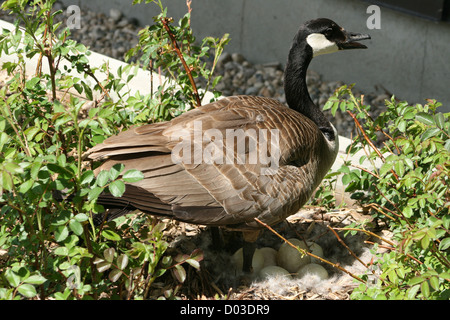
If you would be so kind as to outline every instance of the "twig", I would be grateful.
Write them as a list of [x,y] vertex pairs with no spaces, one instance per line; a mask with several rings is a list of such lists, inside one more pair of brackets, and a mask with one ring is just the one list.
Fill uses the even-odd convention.
[[[379,206],[379,205],[375,203],[372,203],[367,206],[377,211],[385,216],[390,219],[394,221],[396,221],[396,219],[385,213],[382,209],[378,208]],[[390,210],[389,210],[386,208],[383,209],[387,210],[393,214],[396,215],[395,213]]]
[[363,283],[365,283],[366,282],[357,276],[346,270],[337,264],[331,262],[307,251],[294,245],[281,235],[268,225],[257,218],[254,218],[255,222],[256,221],[260,224],[268,229],[285,242],[292,247],[300,252],[300,253],[308,255],[312,257],[330,265],[346,273],[355,279]]
[[[339,236],[335,230],[332,227],[328,226],[327,226],[329,230],[331,230],[337,239],[349,252],[353,257],[361,263],[364,267],[369,268],[366,263],[365,263],[358,257],[357,256],[346,244]],[[372,272],[373,273],[374,273],[373,269]]]
[[[367,135],[365,131],[360,123],[356,117],[351,111],[347,110],[347,111],[349,114],[353,119],[356,125],[362,134],[364,138],[367,142],[377,154],[380,159],[384,162],[385,162],[385,158],[384,157],[379,150],[373,143]],[[392,173],[395,177],[398,182],[399,178],[395,171],[393,170],[391,170]]]
[[353,119],[358,128],[361,132],[362,133],[364,138],[369,144],[377,154],[383,161],[384,163],[385,159],[384,157],[378,149],[373,143],[367,135],[362,127],[362,126],[356,117],[351,111],[347,110],[347,111],[349,114]]
[[344,228],[335,228],[335,230],[339,230],[354,231],[362,232],[377,238],[385,242],[394,247],[395,247],[395,243],[392,242],[392,241],[385,239],[378,235],[370,231],[363,229],[346,227]]
[[363,171],[364,171],[378,179],[380,179],[382,178],[375,173],[361,166],[353,164],[351,164],[351,166]]
[[170,38],[175,51],[177,54],[180,60],[181,61],[190,81],[192,87],[193,93],[193,95],[195,99],[197,104],[196,107],[197,107],[201,106],[201,102],[199,94],[193,77],[191,71],[184,58],[182,52],[181,52],[174,36],[169,26],[169,19],[167,18],[161,18],[161,21]]

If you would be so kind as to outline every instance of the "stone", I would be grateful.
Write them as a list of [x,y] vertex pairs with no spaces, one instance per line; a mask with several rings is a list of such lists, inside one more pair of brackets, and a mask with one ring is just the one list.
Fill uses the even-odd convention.
[[122,13],[119,9],[115,8],[111,8],[109,12],[109,16],[111,17],[114,22],[117,22],[121,19],[123,14]]

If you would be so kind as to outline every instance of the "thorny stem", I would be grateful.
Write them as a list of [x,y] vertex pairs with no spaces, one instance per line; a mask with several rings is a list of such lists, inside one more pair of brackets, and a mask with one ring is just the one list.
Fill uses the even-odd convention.
[[[51,13],[49,10],[47,13],[47,23],[45,32],[49,37],[47,46],[46,47],[44,43],[44,54],[47,58],[49,65],[50,72],[50,76],[52,87],[52,101],[56,101],[56,69],[54,59],[52,53],[53,40],[52,37],[52,32],[47,29],[51,28],[50,23],[50,17]],[[45,39],[45,34],[44,37]]]
[[171,30],[170,31],[169,23],[170,19],[166,18],[161,18],[161,21],[171,40],[172,44],[172,45],[180,60],[181,61],[190,81],[192,87],[193,93],[193,95],[196,101],[196,107],[202,106],[201,105],[201,100],[193,77],[191,71],[184,58],[182,52],[181,52],[174,36]]
[[363,283],[367,283],[366,282],[357,276],[346,270],[337,264],[331,262],[327,260],[322,258],[294,245],[281,235],[268,225],[257,218],[253,219],[258,222],[260,224],[268,229],[285,242],[292,247],[297,250],[302,254],[305,254],[310,256],[321,261],[330,265],[346,273],[352,277],[353,278]]
[[[356,125],[360,131],[364,138],[367,142],[377,154],[380,159],[384,162],[385,162],[385,158],[384,157],[379,150],[373,143],[366,133],[362,126],[356,117],[351,111],[347,110],[347,111],[349,114],[353,119]],[[391,170],[392,173],[398,181],[400,179],[399,178],[395,171],[393,170]]]

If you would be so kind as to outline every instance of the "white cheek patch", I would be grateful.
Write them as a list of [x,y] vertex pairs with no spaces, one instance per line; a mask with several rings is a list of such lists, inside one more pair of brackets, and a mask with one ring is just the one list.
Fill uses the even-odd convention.
[[323,54],[333,53],[338,51],[339,49],[337,45],[333,42],[329,41],[323,34],[317,33],[313,33],[308,36],[306,40],[313,50],[313,57]]

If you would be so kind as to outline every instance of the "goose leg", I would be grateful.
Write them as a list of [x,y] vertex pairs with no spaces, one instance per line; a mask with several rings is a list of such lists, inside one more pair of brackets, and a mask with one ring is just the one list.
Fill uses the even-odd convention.
[[217,251],[221,251],[224,247],[224,242],[220,232],[220,228],[214,226],[210,228],[210,230],[212,238],[212,246],[213,250]]
[[258,231],[244,231],[243,234],[244,241],[243,248],[243,272],[247,273],[251,273],[253,272],[252,263],[254,253],[256,249],[256,241],[258,237],[259,233],[259,229]]

